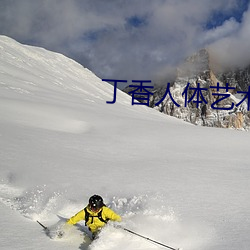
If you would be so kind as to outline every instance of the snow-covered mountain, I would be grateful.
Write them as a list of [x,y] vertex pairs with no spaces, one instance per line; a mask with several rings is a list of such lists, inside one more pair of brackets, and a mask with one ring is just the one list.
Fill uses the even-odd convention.
[[[248,92],[248,88],[250,84],[250,67],[234,69],[225,68],[217,64],[214,58],[208,50],[204,49],[187,58],[178,68],[176,78],[171,84],[170,92],[176,103],[181,106],[176,106],[168,93],[165,99],[162,99],[166,91],[167,85],[162,83],[154,86],[153,94],[150,98],[150,107],[154,107],[161,112],[184,120],[193,124],[212,127],[232,128],[237,129],[249,130],[250,124],[250,113],[247,106],[247,101],[244,101],[241,105],[236,106],[244,97],[246,95],[238,92]],[[199,101],[202,101],[197,105],[197,94],[193,93],[199,87],[203,89],[199,94]],[[133,89],[127,87],[124,91],[127,93]],[[160,105],[156,107],[155,104],[161,99],[162,101]],[[217,86],[219,83],[219,89],[211,88],[211,86]],[[228,92],[225,88],[227,82],[229,87]],[[183,94],[188,85],[187,95]],[[192,101],[185,103],[185,98]],[[228,97],[224,99],[225,93],[228,93]],[[192,99],[193,94],[195,94],[194,98]]]
[[0,36],[0,43],[0,185],[0,198],[1,224],[0,249],[71,249],[110,250],[163,249],[160,246],[110,225],[105,228],[95,242],[91,243],[83,233],[86,229],[83,222],[67,231],[62,239],[49,239],[35,220],[39,220],[52,229],[59,220],[57,215],[67,218],[79,211],[87,204],[89,196],[96,193],[102,195],[106,204],[122,216],[123,226],[138,233],[175,248],[180,247],[186,250],[233,250],[237,249],[248,250],[250,245],[249,232],[250,204],[249,200],[250,176],[248,151],[250,135],[241,131],[214,129],[194,126],[144,106],[131,105],[131,97],[118,90],[117,103],[107,104],[113,97],[113,87],[99,79],[91,72],[65,56],[39,48],[22,45],[8,37]]

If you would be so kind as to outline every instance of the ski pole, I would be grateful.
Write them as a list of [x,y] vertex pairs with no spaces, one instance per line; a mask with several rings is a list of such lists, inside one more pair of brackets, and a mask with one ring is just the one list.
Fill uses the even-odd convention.
[[130,233],[145,239],[152,242],[167,248],[173,250],[181,250],[178,248],[174,248],[166,245],[162,243],[156,241],[144,236],[130,230],[125,228],[121,228],[124,230]]
[[43,230],[48,230],[48,228],[42,224],[42,223],[37,220],[37,223],[43,227],[45,229]]

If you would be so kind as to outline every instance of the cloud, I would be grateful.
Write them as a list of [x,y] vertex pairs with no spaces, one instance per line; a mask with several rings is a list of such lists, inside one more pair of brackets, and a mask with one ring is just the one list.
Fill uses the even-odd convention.
[[[250,64],[250,58],[249,54],[250,48],[250,8],[244,14],[241,23],[236,24],[237,28],[232,30],[232,32],[228,32],[226,36],[220,39],[215,40],[214,42],[210,44],[210,50],[213,55],[214,59],[216,60],[219,65],[223,65],[226,67],[244,67]],[[227,28],[225,23],[220,29],[225,31]]]
[[224,23],[220,26],[216,26],[218,27],[208,30],[204,31],[204,34],[201,36],[200,41],[201,44],[210,44],[214,42],[218,41],[233,34],[239,30],[240,26],[240,25],[233,17],[228,20],[224,21]]
[[[10,36],[22,42],[41,46],[51,50],[60,52],[78,61],[93,71],[102,78],[108,78],[132,80],[139,79],[151,79],[161,76],[184,58],[202,47],[212,44],[214,51],[220,51],[223,46],[230,48],[239,44],[232,34],[236,34],[244,44],[244,40],[249,38],[248,14],[245,13],[242,23],[233,18],[228,18],[222,23],[216,26],[212,29],[207,30],[206,25],[214,17],[214,13],[221,13],[228,17],[233,16],[234,11],[239,9],[238,0],[199,0],[157,0],[153,1],[149,0],[74,0],[70,1],[64,0],[51,0],[37,1],[29,0],[15,1],[1,0],[0,5],[0,33]],[[242,48],[247,48],[247,42]]]

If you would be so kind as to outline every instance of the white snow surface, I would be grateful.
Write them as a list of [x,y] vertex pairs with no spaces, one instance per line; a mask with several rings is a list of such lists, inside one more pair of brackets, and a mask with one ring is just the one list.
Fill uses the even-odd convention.
[[0,249],[31,249],[134,250],[140,249],[147,250],[165,248],[108,224],[103,230],[98,239],[91,243],[85,233],[84,221],[66,230],[62,239],[48,237],[36,221],[37,219],[53,230],[58,225],[63,225],[64,221],[57,216],[68,218],[86,206],[90,196],[94,194],[102,195],[106,204],[123,217],[122,226],[166,245],[185,250],[250,250],[250,183],[249,148],[250,136],[248,132],[194,126],[158,112],[145,106],[131,105],[131,98],[118,90],[117,100],[116,104],[105,104],[113,99],[113,87],[100,79],[87,69],[65,56],[40,48],[22,45],[8,37],[0,36],[0,202],[1,221]]

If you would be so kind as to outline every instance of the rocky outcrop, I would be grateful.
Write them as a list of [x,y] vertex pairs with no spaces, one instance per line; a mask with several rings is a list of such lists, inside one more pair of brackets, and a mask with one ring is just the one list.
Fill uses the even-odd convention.
[[[209,52],[205,49],[203,49],[186,59],[184,63],[177,69],[177,75],[175,80],[170,83],[170,89],[169,89],[173,99],[171,99],[169,93],[166,96],[163,100],[162,99],[166,91],[167,84],[159,86],[155,86],[153,94],[150,98],[150,106],[168,115],[174,116],[181,119],[194,124],[203,126],[228,128],[248,130],[250,126],[250,113],[247,109],[247,105],[245,101],[241,105],[236,106],[244,97],[244,95],[237,94],[237,91],[248,91],[248,87],[250,84],[250,66],[244,69],[231,69],[220,73],[215,67],[214,69],[211,62]],[[228,97],[219,101],[225,94]],[[229,86],[228,90],[221,88],[221,87]],[[157,107],[155,104],[159,102],[161,99],[162,101]],[[179,104],[179,106],[174,104],[173,100]],[[197,92],[197,88],[204,89]],[[130,89],[126,89],[125,92],[129,92]],[[197,103],[197,98],[199,99],[200,103]],[[216,88],[217,84],[220,87]]]

